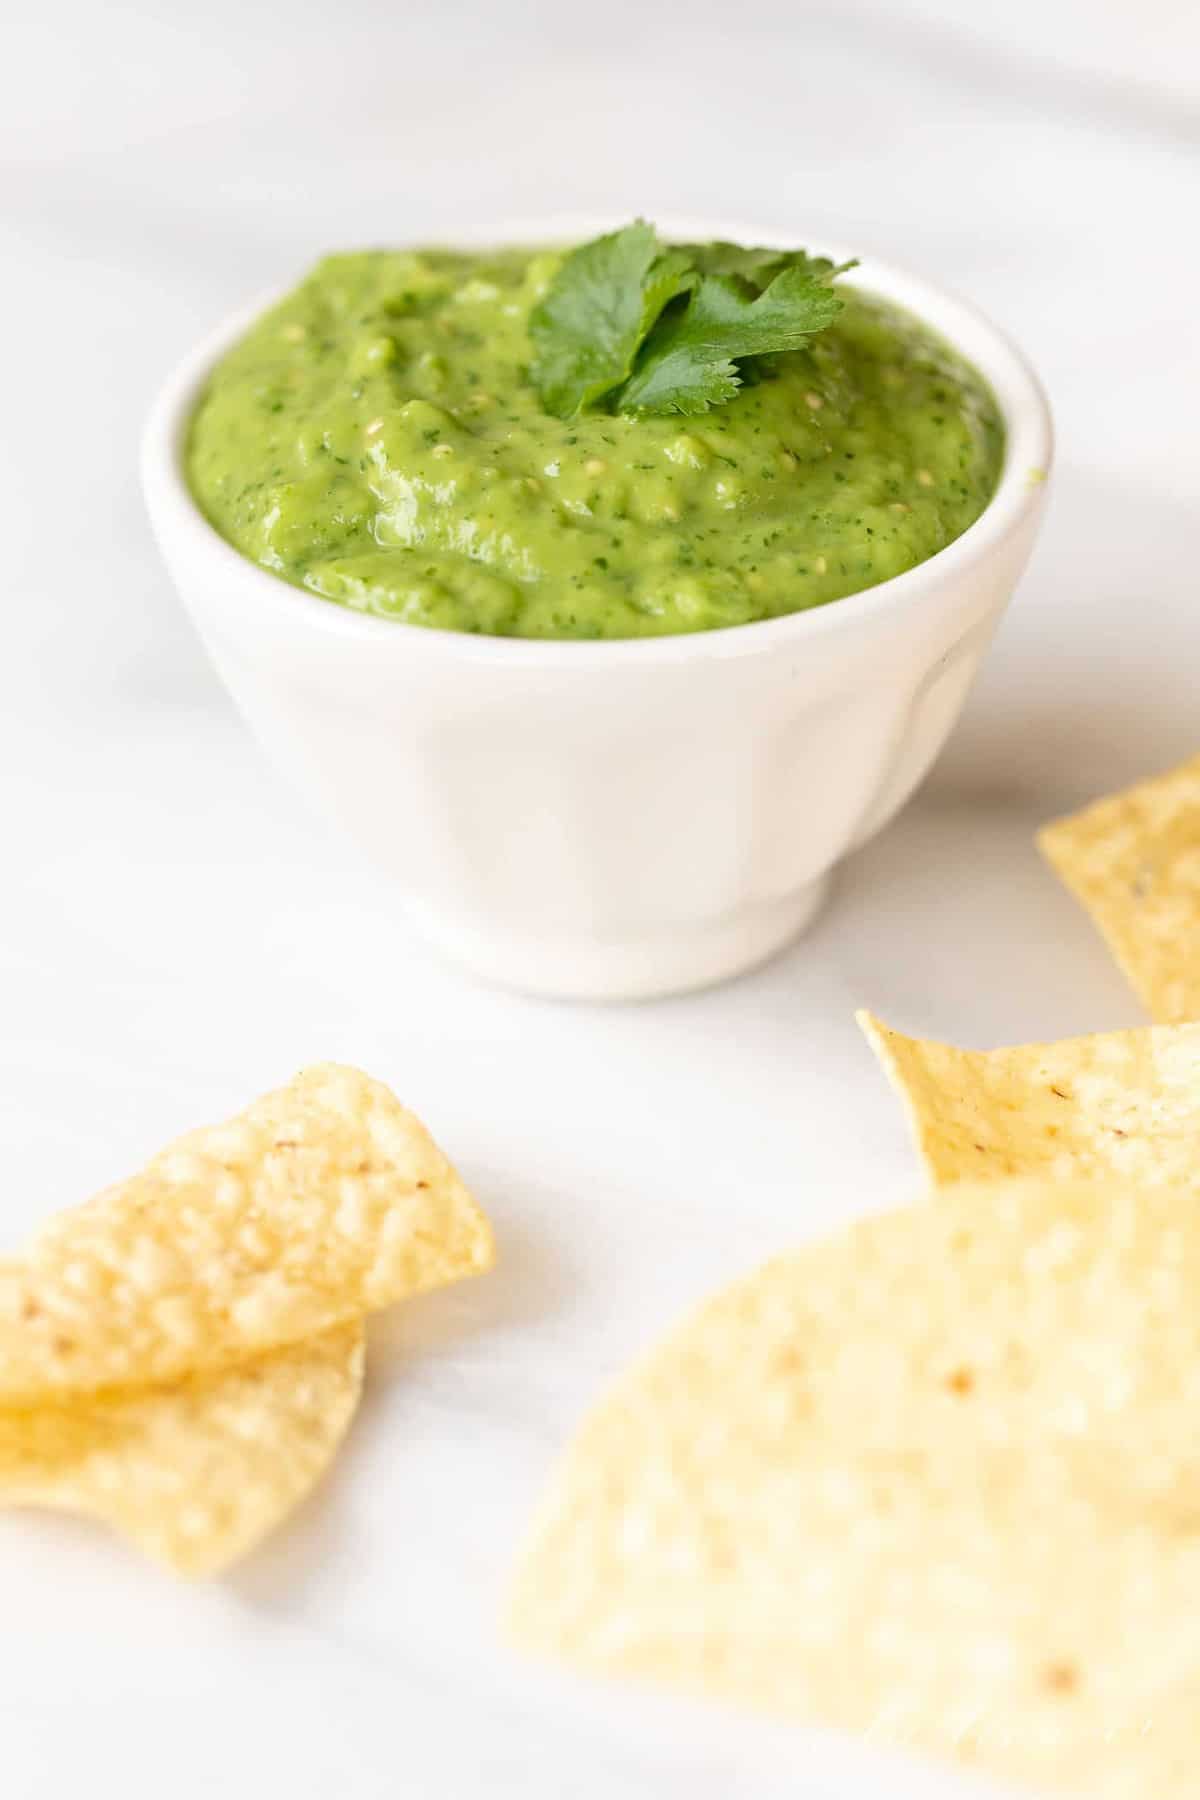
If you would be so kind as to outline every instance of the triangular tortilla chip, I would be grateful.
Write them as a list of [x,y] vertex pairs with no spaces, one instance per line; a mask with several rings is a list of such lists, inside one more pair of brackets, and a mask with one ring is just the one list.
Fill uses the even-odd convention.
[[380,1083],[351,1068],[327,1065],[310,1069],[225,1124],[194,1131],[154,1158],[143,1173],[47,1223],[22,1260],[0,1265],[0,1406],[27,1405],[89,1391],[149,1385],[244,1362],[260,1352],[302,1340],[421,1291],[482,1271],[494,1255],[490,1226],[420,1122]]
[[1091,805],[1079,813],[1046,825],[1039,834],[1039,846],[1064,883],[1086,907],[1121,967],[1154,1019],[1169,1023],[1200,1019],[1200,756],[1172,770]]
[[186,1576],[214,1575],[245,1554],[303,1500],[326,1470],[355,1412],[362,1385],[364,1332],[354,1322],[234,1369],[185,1378],[169,1387],[128,1394],[93,1395],[72,1404],[0,1413],[0,1506],[40,1506],[90,1516],[109,1524],[158,1561]]
[[1105,1800],[1192,1800],[1200,1753],[1200,1208],[1171,1191],[1030,1182],[960,1187],[929,1203],[865,1222],[836,1239],[783,1258],[721,1293],[621,1382],[584,1426],[555,1484],[518,1574],[511,1622],[524,1644],[610,1674],[644,1677],[959,1759],[993,1774]]
[[1200,1024],[1146,1028],[986,1051],[965,1050],[946,1044],[909,1038],[862,1011],[858,1019],[906,1109],[916,1146],[935,1183],[1034,1175],[1092,1179],[1114,1174],[1146,1184],[1172,1184],[1200,1195]]

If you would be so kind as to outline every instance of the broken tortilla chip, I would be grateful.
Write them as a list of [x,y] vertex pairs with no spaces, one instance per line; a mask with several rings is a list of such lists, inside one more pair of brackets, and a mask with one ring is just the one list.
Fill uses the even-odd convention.
[[875,1739],[957,1759],[985,1773],[1105,1800],[1191,1800],[1200,1760],[1200,1214],[1191,1196],[1115,1182],[1102,1186],[1029,1181],[964,1187],[780,1259],[722,1292],[622,1381],[584,1425],[547,1500],[516,1578],[511,1624],[523,1644],[604,1673],[650,1678],[774,1712],[868,1732]]
[[121,1533],[154,1559],[186,1577],[216,1574],[247,1553],[305,1498],[328,1467],[357,1407],[363,1378],[364,1328],[357,1321],[225,1371],[184,1378],[170,1386],[126,1394],[106,1394],[30,1411],[0,1411],[0,1505],[44,1507],[94,1517]]
[[148,1386],[244,1362],[262,1352],[305,1339],[398,1300],[488,1268],[494,1255],[490,1226],[420,1122],[381,1084],[350,1068],[327,1064],[309,1069],[229,1122],[191,1133],[155,1157],[144,1172],[48,1222],[21,1260],[0,1264],[0,1407],[27,1406],[90,1391]]
[[1088,1179],[1117,1175],[1149,1186],[1168,1184],[1200,1196],[1200,1024],[1143,1028],[980,1052],[907,1037],[863,1011],[857,1017],[905,1108],[918,1151],[936,1184],[1027,1175]]
[[1200,756],[1172,770],[1095,803],[1075,815],[1047,824],[1037,836],[1040,848],[1062,880],[1086,908],[1133,987],[1156,1020],[1169,1023],[1200,1019]]

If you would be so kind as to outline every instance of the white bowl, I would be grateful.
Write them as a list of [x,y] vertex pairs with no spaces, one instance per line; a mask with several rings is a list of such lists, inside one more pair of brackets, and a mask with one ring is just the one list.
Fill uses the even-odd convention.
[[[857,595],[779,619],[689,635],[628,641],[566,642],[490,638],[411,626],[353,612],[291,586],[241,556],[206,522],[187,489],[182,462],[189,421],[207,374],[261,308],[240,312],[184,359],[161,391],[145,431],[143,474],[149,513],[166,562],[214,662],[258,738],[278,763],[339,818],[395,882],[407,915],[436,946],[491,980],[543,995],[640,998],[695,988],[747,970],[789,942],[817,913],[835,864],[889,821],[927,773],[950,731],[1031,549],[1043,504],[1053,441],[1047,404],[1029,364],[984,317],[938,288],[869,259],[855,282],[907,308],[947,338],[989,381],[1004,415],[1008,444],[999,487],[984,513],[956,542],[916,568]],[[458,242],[571,241],[604,227],[591,220],[554,220],[537,226],[450,234]],[[667,234],[795,243],[799,234],[667,221]]]

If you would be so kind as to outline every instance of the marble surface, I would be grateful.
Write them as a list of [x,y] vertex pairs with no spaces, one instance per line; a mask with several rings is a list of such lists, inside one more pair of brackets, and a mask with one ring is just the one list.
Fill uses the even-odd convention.
[[[512,1550],[560,1443],[607,1378],[708,1287],[774,1250],[913,1191],[917,1176],[898,1114],[850,1017],[861,1002],[902,1026],[982,1045],[1136,1022],[1134,1001],[1030,844],[1040,818],[1196,749],[1198,447],[1195,205],[1200,115],[1200,15],[1182,1],[1020,0],[1000,11],[922,0],[886,6],[774,4],[677,8],[520,4],[169,7],[141,0],[101,8],[52,0],[8,27],[0,134],[0,441],[6,644],[1,660],[0,1133],[3,1243],[132,1166],[177,1129],[225,1111],[314,1057],[353,1059],[389,1080],[429,1119],[494,1215],[503,1257],[493,1278],[400,1310],[375,1330],[368,1401],[336,1475],[291,1527],[223,1585],[180,1588],[79,1523],[0,1513],[0,1783],[17,1800],[92,1793],[481,1800],[728,1800],[969,1792],[957,1777],[906,1771],[862,1748],[652,1697],[607,1691],[521,1662],[496,1637],[495,1608]],[[767,969],[723,990],[651,1007],[601,1009],[526,1002],[483,989],[432,961],[398,924],[389,893],[266,767],[204,663],[149,541],[135,480],[136,430],[166,365],[219,314],[333,243],[453,232],[455,220],[581,207],[758,216],[901,258],[970,293],[1029,347],[1059,414],[1062,464],[1044,541],[964,722],[920,801],[845,870],[833,904],[811,935]]]

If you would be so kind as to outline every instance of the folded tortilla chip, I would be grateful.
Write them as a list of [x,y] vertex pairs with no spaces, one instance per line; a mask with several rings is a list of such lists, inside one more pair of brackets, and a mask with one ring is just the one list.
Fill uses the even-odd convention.
[[863,1011],[857,1015],[908,1115],[916,1146],[936,1184],[1027,1175],[1090,1179],[1115,1174],[1148,1185],[1171,1184],[1200,1196],[1200,1024],[1152,1027],[986,1051],[974,1051],[907,1037]]
[[157,1156],[144,1172],[46,1224],[22,1260],[0,1264],[0,1406],[26,1406],[89,1391],[151,1385],[245,1361],[260,1352],[303,1340],[415,1293],[482,1271],[493,1259],[491,1228],[420,1122],[381,1084],[353,1069],[327,1065],[309,1069],[229,1122],[193,1132]]
[[585,1424],[549,1496],[517,1576],[511,1625],[522,1643],[601,1672],[648,1678],[972,1763],[979,1771],[1108,1800],[1192,1800],[1200,1767],[1200,1217],[1190,1193],[1039,1181],[966,1186],[777,1261],[721,1293],[622,1381]]
[[1124,972],[1155,1020],[1169,1023],[1200,1019],[1200,756],[1172,770],[1091,805],[1080,813],[1051,823],[1039,832],[1039,846],[1064,883],[1085,906]]
[[29,1411],[0,1410],[0,1505],[46,1507],[97,1518],[121,1533],[156,1560],[187,1576],[214,1575],[248,1552],[305,1498],[325,1471],[354,1414],[362,1387],[364,1331],[357,1321],[333,1329],[307,1342],[272,1352],[238,1368],[185,1378],[172,1385],[129,1394],[103,1394]]

